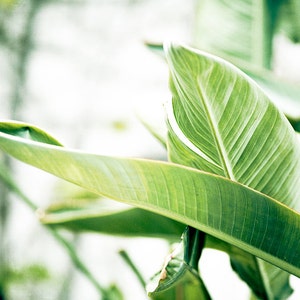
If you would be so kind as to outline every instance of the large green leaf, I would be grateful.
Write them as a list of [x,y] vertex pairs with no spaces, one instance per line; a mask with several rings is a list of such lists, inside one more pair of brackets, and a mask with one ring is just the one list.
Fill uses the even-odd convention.
[[[300,183],[300,149],[296,134],[282,113],[280,113],[257,85],[238,69],[221,59],[187,48],[179,46],[172,46],[166,49],[166,54],[171,73],[171,87],[173,95],[172,105],[168,105],[169,137],[168,146],[170,159],[174,162],[218,174],[239,182],[270,196],[295,209],[299,210],[300,206],[299,198],[300,194],[296,188]],[[249,262],[248,273],[245,267],[245,260],[233,256],[235,268],[239,273],[251,286],[258,296],[268,299],[284,298],[286,294],[291,292],[288,281],[288,274],[257,260],[254,265]],[[255,278],[251,271],[256,264]],[[237,260],[241,261],[241,267],[237,267]]]
[[210,52],[240,59],[258,67],[270,69],[271,65],[273,36],[275,31],[275,26],[277,22],[279,9],[284,0],[262,0],[258,1],[254,0],[238,0],[234,1],[226,0],[199,0],[196,11],[195,34],[195,45]]
[[[300,183],[299,161],[300,147],[296,134],[284,115],[276,108],[255,82],[232,65],[221,59],[190,48],[179,46],[172,46],[167,49],[167,56],[172,78],[171,85],[173,96],[172,105],[168,105],[167,109],[169,125],[169,152],[172,161],[182,164],[182,160],[190,158],[197,168],[211,170],[215,173],[240,182],[274,198],[295,209],[300,210],[300,190],[293,188]],[[176,156],[180,155],[177,162]]]
[[293,123],[300,117],[299,104],[299,88],[283,82],[267,71],[272,65],[272,57],[273,39],[278,27],[282,28],[289,37],[295,42],[299,42],[300,10],[300,5],[298,0],[263,0],[259,1],[253,0],[223,1],[217,0],[199,0],[197,3],[195,29],[195,46],[199,48],[215,54],[235,64],[258,82],[272,98],[272,101],[276,103],[288,116],[292,118]]
[[[171,163],[138,159],[117,158],[76,151],[15,136],[9,134],[8,124],[15,124],[5,122],[5,133],[0,133],[0,149],[25,162],[101,195],[163,215],[208,233],[276,265],[295,275],[300,277],[300,263],[299,259],[300,247],[300,215],[295,211],[267,196],[243,185],[225,178],[190,168]],[[25,126],[30,129],[30,124]]]
[[[258,83],[259,85],[270,98],[275,105],[286,115],[293,126],[295,130],[300,131],[300,88],[296,84],[288,82],[278,77],[270,71],[264,69],[258,68],[246,62],[235,57],[230,57],[223,53],[219,53],[219,56],[229,61],[237,66]],[[163,46],[162,44],[156,44],[146,43],[148,48],[161,56],[165,57]]]
[[[149,237],[162,238],[176,242],[186,226],[169,218],[146,211],[146,210],[119,204],[110,200],[91,197],[82,198],[86,196],[86,192],[68,197],[52,204],[47,209],[42,211],[39,209],[40,220],[45,224],[62,226],[70,230],[82,232],[89,231],[105,234],[116,235],[130,237]],[[171,270],[178,268],[179,274],[172,273],[173,275],[168,282],[163,281],[161,286],[157,287],[158,291],[151,297],[157,299],[168,295],[166,299],[173,299],[170,295],[175,293],[176,290],[181,289],[181,285],[184,285],[184,290],[203,291],[206,296],[204,284],[195,271],[192,271],[191,267],[186,263],[175,258],[170,265]],[[258,275],[256,271],[257,265],[257,261],[253,255],[247,254],[239,249],[209,235],[206,235],[205,242],[205,247],[223,251],[229,254],[232,258],[232,264],[234,268],[238,268],[238,272],[243,276],[245,267],[247,271],[250,269],[252,273],[251,278],[256,278]],[[256,281],[252,281],[251,284],[255,290],[259,290]],[[243,261],[243,264],[235,264],[235,257],[239,257],[238,262]],[[196,285],[190,285],[193,281]],[[153,282],[157,281],[154,277]]]

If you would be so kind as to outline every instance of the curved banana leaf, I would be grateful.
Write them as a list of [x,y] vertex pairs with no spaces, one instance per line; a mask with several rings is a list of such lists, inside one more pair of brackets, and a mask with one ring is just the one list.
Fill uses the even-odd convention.
[[[101,195],[157,213],[193,227],[219,238],[282,268],[291,273],[300,277],[300,262],[299,258],[300,248],[300,215],[281,203],[259,192],[231,180],[194,169],[170,163],[138,159],[117,158],[76,151],[57,146],[35,141],[9,134],[9,129],[2,133],[0,124],[0,149],[20,160]],[[5,127],[10,123],[4,122]],[[30,128],[30,124],[25,127]]]
[[[2,164],[0,164],[0,179],[20,198],[30,207],[34,210],[37,210],[37,215],[44,224],[62,226],[75,231],[91,231],[95,232],[129,236],[133,236],[131,231],[132,227],[126,227],[127,223],[134,222],[141,231],[135,229],[137,237],[143,236],[160,237],[164,238],[170,241],[177,240],[187,226],[168,218],[155,213],[155,220],[161,225],[145,224],[145,221],[150,214],[154,214],[148,211],[106,199],[109,203],[108,215],[112,211],[112,215],[107,223],[102,218],[108,217],[102,210],[95,214],[91,213],[91,210],[99,209],[98,203],[94,206],[94,202],[99,196],[84,189],[79,188],[78,186],[72,185],[72,190],[76,187],[81,190],[72,195],[72,201],[64,199],[52,204],[46,211],[39,208],[28,198],[24,194],[16,184],[9,170]],[[206,235],[205,242],[205,247],[225,252],[229,254],[236,248],[210,235]],[[110,228],[112,223],[118,223],[120,219],[119,215],[121,215],[122,206],[125,214],[121,217],[125,221],[118,226],[114,226],[114,232]],[[135,210],[134,215],[138,214],[138,218],[133,218],[131,213],[126,213],[130,206],[130,210]],[[112,209],[113,204],[118,204],[121,206]],[[81,201],[84,196],[86,201]],[[138,223],[139,219],[143,224]],[[117,211],[120,213],[115,213]]]
[[267,0],[258,1],[250,0],[224,1],[218,0],[199,0],[196,11],[195,34],[195,45],[200,48],[215,54],[225,54],[230,57],[234,57],[240,59],[258,67],[270,69],[271,65],[272,51],[272,43],[279,10],[284,0],[271,1]]
[[205,170],[237,181],[274,198],[295,209],[300,211],[300,190],[293,188],[300,184],[300,145],[295,132],[284,115],[279,111],[275,107],[258,85],[238,69],[224,60],[187,47],[179,46],[170,46],[166,51],[171,73],[171,88],[173,96],[172,102],[167,108],[169,127],[168,151],[172,161]]
[[67,201],[60,203],[61,208],[51,207],[43,211],[39,210],[40,221],[45,224],[59,225],[74,231],[93,231],[105,234],[133,237],[147,237],[162,238],[173,241],[177,241],[180,237],[183,231],[186,226],[180,222],[164,217],[152,212],[129,206],[117,205],[111,201],[108,202],[104,200],[98,201],[88,199],[83,205],[82,199],[79,206],[72,200],[72,206],[68,207]]
[[[268,96],[273,103],[285,114],[296,131],[300,132],[300,91],[299,86],[285,81],[280,78],[276,77],[271,71],[256,68],[249,64],[241,60],[231,57],[219,53],[219,56],[229,61],[237,66],[253,79],[255,80]],[[162,44],[155,44],[147,43],[146,45],[148,48],[161,56],[165,56]]]
[[[174,162],[221,175],[249,186],[270,196],[295,209],[300,210],[300,191],[294,187],[300,185],[300,146],[294,131],[282,113],[278,111],[267,97],[255,83],[238,69],[221,59],[187,48],[179,46],[171,46],[165,50],[171,73],[171,88],[173,96],[172,104],[168,108],[169,136],[168,147],[170,160]],[[255,263],[256,267],[255,278],[253,275],[251,263],[245,269],[245,261],[238,257],[241,262],[241,267],[237,267],[237,258],[233,258],[235,262],[235,270],[240,270],[241,277],[247,281],[258,296],[268,299],[284,298],[287,290],[290,294],[288,274],[259,260]],[[249,275],[245,272],[248,267]]]

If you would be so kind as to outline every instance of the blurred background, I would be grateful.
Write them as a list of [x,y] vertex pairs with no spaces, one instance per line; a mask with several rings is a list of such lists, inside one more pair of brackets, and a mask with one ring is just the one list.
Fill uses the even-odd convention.
[[[197,10],[201,1],[191,0],[64,0],[60,1],[50,0],[0,0],[0,119],[14,119],[34,124],[50,132],[66,146],[100,154],[140,157],[156,159],[166,159],[165,151],[140,122],[141,118],[156,128],[163,128],[164,120],[163,103],[171,97],[168,88],[168,71],[164,61],[145,46],[145,42],[159,43],[168,40],[191,44],[197,43],[199,35]],[[0,206],[0,265],[1,271],[0,299],[45,299],[49,300],[60,299],[99,299],[99,294],[90,281],[76,270],[66,252],[40,223],[34,213],[2,184]],[[78,254],[98,281],[104,286],[115,284],[122,292],[125,299],[147,299],[145,291],[117,252],[125,248],[147,279],[160,269],[170,246],[163,240],[138,238],[130,239],[88,233],[75,235],[63,232],[74,245]],[[60,197],[61,185],[56,178],[1,156],[6,165],[12,170],[20,187],[39,207],[45,207],[52,201]],[[212,294],[214,299],[241,299],[248,294],[247,287],[232,274],[227,257],[221,254],[210,259],[211,251],[203,253],[211,262],[209,267],[203,266],[203,274],[207,279],[208,288],[213,287]],[[298,71],[294,61],[289,61],[291,54],[299,57],[299,47],[279,36],[276,51],[277,74],[283,74]],[[228,270],[228,274],[218,273],[219,269]]]

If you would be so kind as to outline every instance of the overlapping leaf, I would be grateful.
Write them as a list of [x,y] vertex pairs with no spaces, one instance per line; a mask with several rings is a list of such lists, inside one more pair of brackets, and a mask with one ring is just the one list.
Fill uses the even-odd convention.
[[[212,172],[242,183],[279,200],[292,208],[300,210],[300,190],[293,188],[300,183],[299,159],[300,149],[296,134],[283,114],[279,112],[259,87],[249,78],[232,65],[218,58],[180,46],[168,48],[168,61],[171,69],[173,99],[172,104],[168,106],[168,117],[170,132],[169,147],[171,156],[181,155],[179,159],[188,159],[187,152],[194,156],[196,164],[201,164],[201,169],[213,170]],[[182,163],[175,158],[171,161]]]
[[[295,209],[300,210],[299,190],[294,188],[300,184],[299,160],[300,148],[294,131],[282,113],[278,111],[258,86],[249,78],[233,66],[218,58],[180,46],[170,46],[166,52],[167,58],[171,73],[171,87],[173,95],[172,103],[168,108],[169,134],[169,156],[172,161],[221,175],[244,184],[275,198]],[[258,260],[256,271],[261,274],[261,283],[257,283],[261,290],[257,294],[267,299],[285,296],[288,289],[288,274],[271,268]],[[254,279],[251,275],[246,275],[244,271],[242,278],[247,279],[248,283]],[[220,210],[220,219],[224,217]],[[275,287],[278,294],[273,294]],[[242,270],[236,266],[236,270]]]
[[[95,198],[92,193],[86,193],[78,195],[77,193],[74,199],[70,194],[68,198],[54,202],[45,210],[39,209],[38,214],[40,221],[45,224],[61,226],[68,229],[81,232],[88,231],[106,234],[130,237],[149,237],[162,238],[171,241],[177,242],[185,229],[186,225],[177,221],[149,211],[115,202],[108,199],[103,199]],[[210,235],[206,235],[205,242],[205,247],[222,251],[231,255],[237,251],[234,247]]]
[[[190,168],[174,164],[147,160],[117,158],[76,151],[27,139],[10,134],[6,124],[5,133],[1,132],[0,122],[0,148],[16,158],[101,195],[163,215],[203,231],[247,251],[272,263],[300,277],[300,263],[299,259],[300,247],[300,215],[282,204],[250,188],[222,177],[209,174]],[[30,129],[30,125],[25,126]]]
[[113,202],[106,199],[97,200],[85,199],[77,200],[73,200],[71,206],[69,201],[62,201],[55,205],[50,206],[47,210],[39,211],[40,221],[45,224],[59,225],[74,231],[92,231],[106,234],[130,237],[145,237],[162,238],[173,241],[177,241],[186,226],[173,220],[151,212],[134,207],[122,205]]
[[[300,91],[299,86],[293,83],[288,82],[278,77],[270,71],[254,67],[253,65],[246,62],[235,57],[230,57],[223,53],[219,53],[219,56],[229,61],[240,68],[244,72],[257,82],[264,91],[276,106],[285,114],[292,124],[295,130],[299,131],[300,129],[299,121],[300,117]],[[148,48],[161,56],[165,57],[163,45],[147,43]]]

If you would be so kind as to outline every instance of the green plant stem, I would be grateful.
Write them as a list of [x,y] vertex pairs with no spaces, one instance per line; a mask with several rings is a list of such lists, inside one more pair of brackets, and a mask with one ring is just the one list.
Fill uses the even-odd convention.
[[146,286],[146,282],[138,269],[131,259],[126,251],[122,249],[119,252],[120,255],[127,264],[131,269],[136,276],[138,280],[143,287],[144,289]]
[[[107,290],[99,284],[99,283],[93,275],[88,269],[77,254],[74,248],[69,241],[68,241],[61,235],[57,229],[50,225],[44,225],[59,243],[64,247],[72,261],[77,270],[81,272],[93,285],[102,297],[103,300],[108,300],[109,296]],[[16,194],[24,203],[34,211],[38,211],[38,207],[25,195],[15,183],[8,169],[2,164],[0,164],[0,179],[6,184],[8,188]]]
[[184,261],[193,268],[198,271],[198,265],[204,245],[205,241],[205,233],[196,229],[192,227],[188,226],[183,234],[183,238],[185,247],[184,256]]

